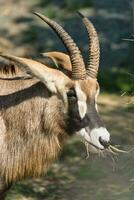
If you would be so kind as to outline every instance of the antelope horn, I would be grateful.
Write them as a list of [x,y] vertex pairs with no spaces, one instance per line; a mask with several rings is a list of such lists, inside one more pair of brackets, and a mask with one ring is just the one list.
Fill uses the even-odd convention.
[[99,66],[100,52],[100,48],[98,36],[94,26],[93,25],[89,19],[79,12],[78,13],[82,19],[83,22],[86,28],[88,34],[89,44],[89,57],[88,64],[86,68],[87,72],[87,75],[93,78],[96,78],[97,76]]
[[76,80],[81,79],[81,80],[86,78],[86,71],[85,66],[81,53],[79,49],[73,40],[65,30],[58,24],[52,20],[43,15],[36,12],[33,13],[36,15],[48,24],[57,34],[64,44],[70,56],[71,63],[72,65],[72,78]]

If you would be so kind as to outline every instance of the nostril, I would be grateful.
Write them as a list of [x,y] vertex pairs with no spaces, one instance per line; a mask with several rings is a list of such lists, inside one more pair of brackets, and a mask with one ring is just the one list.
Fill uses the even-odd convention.
[[104,148],[108,148],[108,147],[110,144],[110,142],[102,139],[103,138],[99,137],[99,141],[102,146],[104,146]]

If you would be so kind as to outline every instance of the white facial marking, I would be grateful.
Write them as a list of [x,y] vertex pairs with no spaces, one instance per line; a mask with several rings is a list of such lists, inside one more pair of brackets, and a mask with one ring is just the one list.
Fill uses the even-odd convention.
[[90,136],[84,127],[83,129],[82,129],[78,132],[76,133],[81,136],[82,136],[82,139],[83,137],[86,141],[90,141],[91,140]]
[[87,111],[87,105],[86,100],[87,98],[85,94],[81,89],[79,84],[77,83],[76,82],[76,87],[75,87],[78,100],[77,103],[78,101],[78,108],[81,119],[84,117]]
[[97,98],[100,92],[100,88],[98,84],[98,88],[95,96],[95,107],[97,111],[98,113],[98,111]]
[[5,137],[6,127],[3,119],[0,115],[0,126],[1,124],[0,131],[0,147],[4,147],[3,145],[4,143],[4,139]]
[[[90,131],[92,132],[88,133],[85,128],[81,129],[77,134],[81,136],[83,138],[88,142],[89,142],[90,149],[88,150],[93,153],[98,153],[98,149],[99,149],[103,150],[104,148],[104,146],[102,146],[99,140],[100,136],[102,140],[109,142],[110,140],[110,135],[108,131],[107,132],[106,128],[102,127],[98,128],[96,128]],[[93,145],[90,145],[91,144]]]
[[92,143],[99,147],[100,149],[104,149],[104,147],[100,144],[99,139],[101,136],[101,139],[107,142],[111,141],[110,140],[110,135],[106,128],[102,127],[98,128],[94,128],[92,131],[91,129],[90,136]]

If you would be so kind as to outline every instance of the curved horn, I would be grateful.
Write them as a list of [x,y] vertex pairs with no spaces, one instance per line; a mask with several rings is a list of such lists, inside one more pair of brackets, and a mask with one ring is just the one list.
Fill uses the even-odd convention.
[[75,43],[65,30],[58,24],[52,20],[51,20],[45,16],[36,12],[33,13],[36,15],[48,24],[57,34],[60,38],[64,44],[70,56],[72,67],[72,78],[75,79],[84,79],[86,78],[86,74],[85,65],[79,49]]
[[93,78],[96,78],[97,76],[97,74],[99,66],[100,52],[100,48],[98,36],[94,26],[93,25],[89,20],[88,18],[83,15],[79,12],[78,13],[82,19],[83,22],[85,26],[88,33],[89,43],[89,59],[87,67],[86,66],[87,71],[87,75]]

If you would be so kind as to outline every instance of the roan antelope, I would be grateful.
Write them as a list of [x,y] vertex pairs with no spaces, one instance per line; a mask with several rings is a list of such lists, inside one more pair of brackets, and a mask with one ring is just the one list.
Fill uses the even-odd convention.
[[[51,163],[58,155],[61,150],[65,140],[68,135],[79,134],[82,138],[89,143],[89,151],[94,152],[103,151],[109,146],[110,136],[98,114],[96,100],[99,93],[99,86],[97,80],[97,75],[99,64],[99,43],[96,31],[93,25],[87,18],[80,14],[83,22],[87,30],[89,39],[89,61],[86,67],[79,49],[67,32],[58,24],[50,19],[38,13],[34,13],[51,27],[58,35],[64,44],[68,52],[69,56],[65,56],[70,64],[67,67],[63,65],[63,69],[53,69],[41,63],[34,60],[9,55],[1,53],[0,52],[1,62],[6,63],[6,71],[10,70],[15,74],[15,65],[27,76],[17,78],[14,76],[5,78],[0,78],[0,199],[3,200],[5,199],[6,192],[12,184],[14,182],[28,176],[32,176],[32,177],[40,175],[43,171],[47,171]],[[64,72],[64,70],[69,71],[69,74]]]

